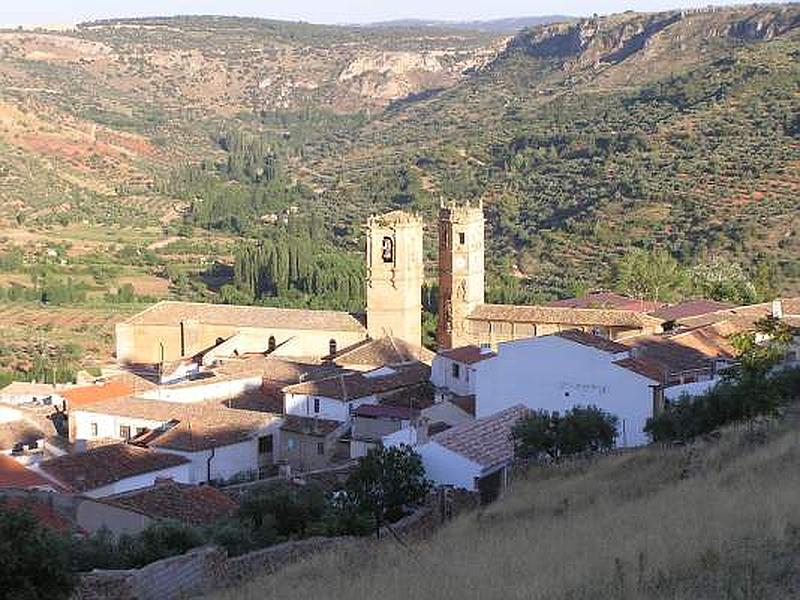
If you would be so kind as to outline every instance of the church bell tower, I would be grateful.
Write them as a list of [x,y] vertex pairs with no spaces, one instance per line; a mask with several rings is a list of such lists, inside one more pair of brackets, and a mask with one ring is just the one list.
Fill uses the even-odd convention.
[[467,317],[480,305],[484,303],[484,221],[482,201],[475,207],[468,204],[461,206],[452,203],[441,205],[439,215],[439,281],[437,341],[440,349],[449,349],[473,343],[468,328]]
[[369,217],[366,229],[367,288],[366,292],[367,314],[367,328],[369,336],[374,339],[389,335],[415,345],[421,346],[421,319],[422,315],[421,294],[424,273],[423,258],[423,225],[421,217],[400,211],[395,211],[384,215]]

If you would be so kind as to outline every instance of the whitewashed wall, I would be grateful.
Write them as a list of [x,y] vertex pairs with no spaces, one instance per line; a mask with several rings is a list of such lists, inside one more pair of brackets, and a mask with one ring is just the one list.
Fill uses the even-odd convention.
[[199,382],[194,385],[184,385],[173,387],[162,386],[139,394],[141,398],[180,403],[193,403],[214,400],[223,400],[236,397],[247,391],[260,388],[262,384],[262,378],[259,376],[213,383],[205,383]]
[[[378,398],[374,395],[361,398],[346,402],[326,397],[303,394],[296,394],[286,393],[285,398],[285,410],[288,415],[307,416],[344,422],[349,421],[351,411],[363,404],[378,404]],[[314,412],[315,399],[319,399],[319,412]]]
[[[85,411],[74,411],[69,417],[74,420],[75,439],[90,440],[96,438],[113,438],[120,439],[120,426],[127,426],[131,427],[131,435],[135,437],[137,428],[144,428],[152,430],[163,425],[163,421],[148,419],[141,419],[123,416],[110,415]],[[97,436],[92,436],[92,423],[97,423]]]
[[498,356],[477,364],[478,376],[476,382],[476,417],[488,416],[519,403],[534,409],[563,412],[577,405],[595,405],[617,416],[620,420],[618,445],[627,446],[640,445],[649,442],[644,430],[647,419],[652,416],[653,400],[652,386],[658,383],[612,363],[625,355],[604,352],[555,336],[543,336],[499,344]]
[[189,467],[188,463],[178,466],[151,472],[123,479],[108,485],[84,492],[84,495],[90,498],[101,498],[138,489],[150,487],[154,485],[157,478],[172,478],[175,482],[190,483]]
[[[258,438],[256,437],[240,443],[217,447],[211,460],[211,480],[228,480],[238,475],[259,470]],[[157,451],[183,456],[190,460],[189,469],[189,483],[196,484],[208,482],[208,461],[212,454],[212,450],[205,450],[194,452],[188,452],[159,447]],[[273,444],[277,444],[277,439],[273,439]]]
[[453,372],[453,365],[457,362],[442,355],[437,355],[432,362],[431,375],[431,382],[435,387],[448,390],[455,394],[463,396],[474,394],[475,392],[476,369],[474,365],[470,365],[463,363],[457,363],[460,367],[459,378],[454,377]]
[[450,485],[472,491],[476,491],[475,478],[480,477],[482,472],[481,466],[448,449],[434,441],[419,446],[415,449],[421,457],[428,478],[440,485]]

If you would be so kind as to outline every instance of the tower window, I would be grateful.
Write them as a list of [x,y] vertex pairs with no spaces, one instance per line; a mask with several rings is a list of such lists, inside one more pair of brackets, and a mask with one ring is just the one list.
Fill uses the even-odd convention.
[[382,244],[382,259],[384,263],[390,263],[394,262],[394,243],[391,237],[383,237]]
[[273,352],[276,348],[276,340],[274,336],[270,336],[268,340],[268,352]]
[[459,244],[463,245],[464,243],[465,245],[465,232],[459,232],[458,237],[459,235]]
[[329,342],[329,355],[333,355],[336,354],[337,350],[337,343],[335,339],[331,339]]

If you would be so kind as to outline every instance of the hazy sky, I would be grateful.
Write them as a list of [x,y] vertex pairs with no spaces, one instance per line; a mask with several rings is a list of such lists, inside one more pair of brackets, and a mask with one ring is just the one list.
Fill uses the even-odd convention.
[[0,0],[0,25],[21,24],[65,24],[95,19],[119,17],[187,14],[217,14],[264,17],[325,23],[364,22],[404,18],[463,20],[554,14],[581,15],[618,12],[630,9],[644,11],[683,7],[701,7],[711,3],[719,5],[738,4],[742,1],[676,0],[563,0],[557,1],[529,0],[253,0]]

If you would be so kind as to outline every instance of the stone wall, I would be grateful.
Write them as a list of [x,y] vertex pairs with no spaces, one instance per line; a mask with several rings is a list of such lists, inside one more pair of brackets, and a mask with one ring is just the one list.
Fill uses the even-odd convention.
[[[204,594],[212,590],[233,587],[250,581],[258,577],[274,573],[286,566],[298,562],[315,554],[334,549],[352,549],[369,551],[369,546],[381,542],[373,538],[341,537],[334,538],[315,537],[281,544],[236,557],[228,557],[224,549],[213,547],[203,547],[192,550],[183,555],[158,561],[140,569],[109,571],[95,571],[82,575],[72,600],[179,600]],[[445,522],[463,512],[477,507],[479,503],[476,495],[462,490],[439,489],[432,494],[425,506],[396,523],[381,529],[380,539],[405,544],[426,538]]]

